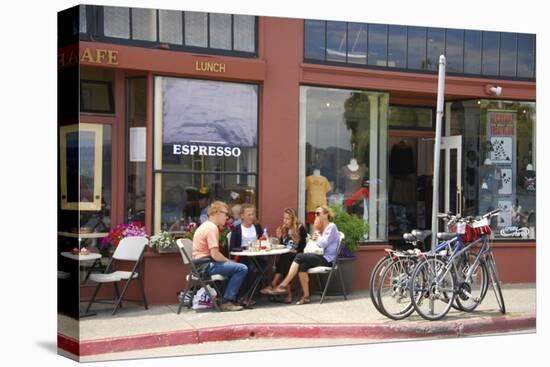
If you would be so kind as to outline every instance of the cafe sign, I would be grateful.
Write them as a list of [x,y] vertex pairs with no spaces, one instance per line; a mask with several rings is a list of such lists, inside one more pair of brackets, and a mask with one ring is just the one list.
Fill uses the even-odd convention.
[[82,54],[78,54],[76,48],[66,52],[61,52],[58,56],[58,67],[62,68],[80,63],[104,65],[119,65],[119,58],[118,50],[104,49],[96,49],[86,48],[82,50]]

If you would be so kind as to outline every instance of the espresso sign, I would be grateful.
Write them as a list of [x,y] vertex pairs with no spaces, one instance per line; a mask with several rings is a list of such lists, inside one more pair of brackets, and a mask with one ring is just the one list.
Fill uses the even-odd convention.
[[172,151],[174,155],[193,155],[219,157],[239,157],[242,153],[240,148],[236,147],[218,146],[195,145],[193,144],[173,144],[173,151]]

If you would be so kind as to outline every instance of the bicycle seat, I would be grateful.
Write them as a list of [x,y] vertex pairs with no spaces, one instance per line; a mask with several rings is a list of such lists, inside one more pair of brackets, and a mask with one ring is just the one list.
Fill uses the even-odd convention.
[[427,237],[431,235],[431,231],[429,230],[421,230],[415,229],[410,233],[413,233],[411,234],[419,240],[417,241],[424,241]]
[[438,232],[437,234],[437,238],[444,241],[452,239],[457,236],[457,234],[453,232]]

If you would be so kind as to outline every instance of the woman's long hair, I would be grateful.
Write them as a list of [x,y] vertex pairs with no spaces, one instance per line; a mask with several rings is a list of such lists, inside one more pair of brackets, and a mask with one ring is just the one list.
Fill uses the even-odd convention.
[[290,208],[285,208],[283,212],[288,215],[289,215],[291,219],[291,223],[288,227],[283,224],[279,227],[283,236],[283,240],[288,234],[289,230],[291,230],[292,234],[291,236],[294,242],[297,243],[300,241],[300,237],[299,228],[301,224],[298,218],[294,209]]

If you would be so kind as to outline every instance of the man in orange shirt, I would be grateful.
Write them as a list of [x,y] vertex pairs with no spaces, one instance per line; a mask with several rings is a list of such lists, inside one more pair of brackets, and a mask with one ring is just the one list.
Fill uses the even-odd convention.
[[242,306],[236,304],[235,301],[241,285],[248,271],[248,269],[246,265],[232,261],[225,257],[219,250],[219,227],[223,226],[227,220],[229,212],[229,208],[224,202],[216,201],[209,206],[208,211],[208,220],[199,226],[193,237],[193,247],[192,256],[194,261],[198,260],[202,263],[209,260],[209,264],[206,271],[208,275],[219,274],[230,278],[223,296],[221,307],[223,311],[234,311],[243,310]]

